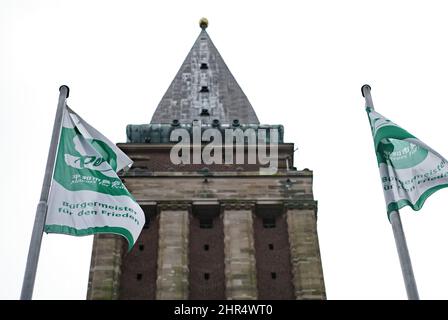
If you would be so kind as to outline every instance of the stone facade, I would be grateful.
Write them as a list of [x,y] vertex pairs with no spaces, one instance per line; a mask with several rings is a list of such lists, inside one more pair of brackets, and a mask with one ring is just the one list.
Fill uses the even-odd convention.
[[[194,298],[239,299],[325,299],[325,289],[318,242],[316,213],[317,205],[312,196],[312,171],[280,171],[275,175],[262,176],[255,172],[210,172],[206,173],[190,172],[130,172],[123,173],[123,180],[136,199],[148,213],[150,227],[144,230],[132,252],[126,253],[126,246],[119,237],[102,235],[96,238],[92,257],[91,282],[88,297],[94,299],[135,298],[180,299]],[[142,257],[157,257],[157,263],[144,270],[139,266],[150,263]],[[211,221],[212,227],[201,228],[202,221]],[[124,271],[121,275],[120,262],[125,260]],[[140,273],[144,284],[135,280]],[[155,288],[155,296],[149,295],[150,288]],[[266,222],[273,220],[275,225],[265,226]],[[151,251],[140,252],[139,246]],[[157,233],[157,237],[149,236],[149,232]],[[157,246],[153,239],[158,239]]]
[[315,210],[309,209],[287,209],[288,232],[291,250],[293,277],[293,282],[295,290],[295,295],[296,299],[326,299],[324,284],[323,273],[320,255],[316,224],[316,214]]
[[257,299],[257,292],[254,242],[253,237],[253,222],[251,210],[234,210],[230,209],[224,211],[224,227],[225,259],[226,291],[226,299]]
[[92,300],[105,300],[118,299],[119,297],[120,282],[121,276],[121,264],[123,253],[123,244],[124,240],[119,236],[111,234],[100,234],[95,236],[92,254],[88,288],[87,299]]
[[160,214],[159,230],[158,263],[157,288],[157,299],[175,299],[179,300],[188,298],[188,238],[189,226],[188,211],[182,210],[173,211],[169,210],[162,210]]

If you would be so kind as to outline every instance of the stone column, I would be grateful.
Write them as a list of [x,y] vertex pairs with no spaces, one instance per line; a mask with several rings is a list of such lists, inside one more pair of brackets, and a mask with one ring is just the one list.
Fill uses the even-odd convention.
[[160,214],[159,227],[158,265],[157,276],[157,280],[156,299],[168,299],[179,300],[188,299],[188,261],[189,217],[188,210],[162,210]]
[[122,236],[111,234],[97,234],[94,238],[89,278],[89,282],[87,296],[87,300],[111,300],[119,298],[119,291],[121,271],[121,264],[124,247],[124,242]]
[[287,218],[289,239],[291,251],[293,282],[296,299],[326,299],[324,281],[317,232],[316,213],[314,208],[298,208],[297,207],[287,209]]
[[253,232],[253,222],[251,210],[246,209],[242,210],[238,210],[227,208],[224,211],[224,231],[225,261],[226,295],[226,299],[257,299],[257,294],[256,271]]

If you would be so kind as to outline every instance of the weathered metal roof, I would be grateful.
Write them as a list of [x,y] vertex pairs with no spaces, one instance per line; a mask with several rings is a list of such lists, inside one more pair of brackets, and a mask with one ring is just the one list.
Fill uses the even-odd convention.
[[236,119],[245,124],[259,124],[258,118],[249,101],[231,73],[218,51],[212,42],[207,32],[203,28],[177,74],[162,99],[152,117],[151,124],[164,124],[170,123],[174,120],[178,120],[182,124],[190,124],[196,119],[204,123],[210,123],[217,118],[222,124],[230,124]]

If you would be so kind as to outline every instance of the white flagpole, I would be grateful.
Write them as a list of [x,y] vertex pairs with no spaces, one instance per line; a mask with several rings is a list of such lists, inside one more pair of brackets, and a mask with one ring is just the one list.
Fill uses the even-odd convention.
[[64,85],[59,88],[59,96],[58,105],[56,113],[47,161],[41,193],[40,200],[37,207],[34,225],[31,238],[21,293],[21,300],[31,300],[33,292],[42,238],[45,224],[47,209],[47,204],[53,172],[60,133],[62,123],[63,111],[66,105],[66,100],[69,95],[69,87]]
[[[399,258],[407,294],[409,300],[419,300],[419,296],[413,271],[410,257],[407,245],[405,236],[400,217],[399,211],[397,210],[391,212],[389,216],[390,221],[393,231],[394,236]],[[371,87],[368,85],[363,85],[361,89],[363,97],[365,98],[366,103],[366,107],[371,107],[369,108],[374,109],[374,107],[370,91],[371,91]]]

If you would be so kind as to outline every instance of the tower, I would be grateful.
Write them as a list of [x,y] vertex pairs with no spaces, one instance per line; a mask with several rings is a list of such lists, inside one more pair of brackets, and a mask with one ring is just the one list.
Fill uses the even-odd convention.
[[[312,190],[313,172],[307,169],[298,172],[294,166],[294,144],[283,142],[283,125],[261,125],[253,108],[206,32],[208,21],[204,18],[200,22],[201,31],[192,48],[158,106],[149,125],[127,125],[127,142],[117,144],[134,162],[132,168],[121,174],[122,180],[145,212],[147,222],[133,249],[127,253],[127,244],[121,237],[108,234],[95,235],[93,247],[87,299],[326,299],[317,232],[317,203],[314,199]],[[222,145],[211,150],[210,145],[222,138]],[[223,143],[228,133],[233,134],[229,143]],[[186,137],[188,144],[178,144],[182,137]],[[205,160],[204,153],[216,161]],[[268,169],[275,162],[274,171]],[[263,142],[266,149],[263,157]]]

